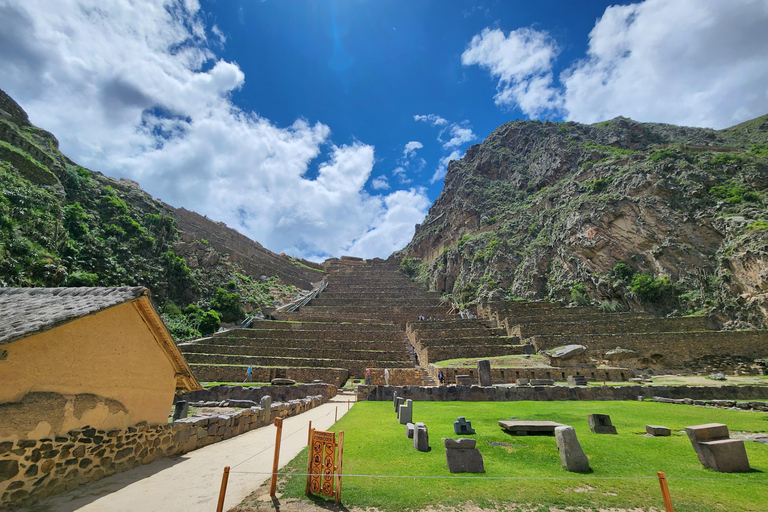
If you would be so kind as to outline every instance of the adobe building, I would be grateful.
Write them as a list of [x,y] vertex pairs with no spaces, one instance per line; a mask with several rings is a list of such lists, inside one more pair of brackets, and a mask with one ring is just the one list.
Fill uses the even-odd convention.
[[0,288],[0,389],[0,443],[53,438],[86,426],[101,430],[121,430],[145,422],[150,425],[167,423],[175,392],[200,390],[200,386],[149,299],[147,289],[142,287],[115,288]]

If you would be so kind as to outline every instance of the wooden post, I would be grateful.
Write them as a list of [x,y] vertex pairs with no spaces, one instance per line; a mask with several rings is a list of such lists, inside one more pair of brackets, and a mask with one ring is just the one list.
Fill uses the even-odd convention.
[[217,507],[216,512],[223,512],[223,509],[226,492],[229,472],[231,468],[228,466],[224,468],[223,475]]
[[276,493],[276,488],[277,474],[279,462],[279,458],[281,439],[283,419],[278,417],[279,418],[275,418],[274,423],[277,428],[275,446],[273,468],[270,490],[270,496],[274,497]]
[[336,491],[335,502],[337,505],[340,504],[341,493],[342,477],[343,450],[344,440],[344,431],[340,431],[339,433],[338,452],[336,474]]
[[664,472],[659,471],[657,474],[659,481],[663,499],[666,512],[674,512],[668,487],[666,478]]
[[337,420],[338,414],[338,406],[336,406],[335,411],[335,415],[334,422],[338,421]]
[[313,422],[309,421],[308,430],[308,447],[311,443],[311,437],[312,427],[312,423]]
[[347,402],[348,408],[348,412],[350,408],[350,401],[348,398]]
[[314,429],[310,428],[308,445],[309,447],[308,459],[307,470],[306,484],[305,495],[310,496],[311,475],[312,467],[312,449],[314,433]]

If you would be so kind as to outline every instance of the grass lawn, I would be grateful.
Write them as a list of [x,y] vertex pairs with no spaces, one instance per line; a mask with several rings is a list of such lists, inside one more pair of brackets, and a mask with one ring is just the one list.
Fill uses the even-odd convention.
[[[419,510],[438,505],[465,508],[468,502],[483,508],[502,507],[506,510],[538,510],[535,506],[551,507],[622,508],[637,507],[641,510],[664,510],[656,471],[666,472],[675,512],[728,511],[768,511],[768,445],[744,442],[753,472],[737,474],[718,473],[701,466],[683,430],[685,426],[714,422],[727,423],[731,432],[768,432],[768,414],[646,402],[616,402],[414,402],[414,420],[426,423],[429,430],[431,452],[417,452],[405,435],[405,426],[398,424],[391,402],[359,402],[334,426],[333,431],[345,430],[344,472],[342,504],[349,509],[372,507],[385,511]],[[524,420],[551,420],[574,426],[594,472],[587,474],[570,473],[562,468],[554,437],[512,436],[501,430],[497,420],[513,418]],[[456,437],[451,424],[459,416],[466,416],[478,433],[473,436],[484,458],[486,473],[453,475],[448,472],[441,438]],[[586,416],[591,413],[609,414],[619,435],[598,435],[590,432]],[[281,485],[282,500],[304,496],[305,476],[288,477]],[[645,424],[665,425],[673,430],[672,437],[661,438],[645,437]],[[289,471],[305,473],[306,450],[288,465]],[[386,478],[359,475],[380,475]]]

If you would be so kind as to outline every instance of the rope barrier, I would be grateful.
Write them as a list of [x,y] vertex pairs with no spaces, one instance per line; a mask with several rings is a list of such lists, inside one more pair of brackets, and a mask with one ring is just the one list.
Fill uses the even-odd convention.
[[[483,480],[568,480],[580,482],[586,480],[658,480],[657,476],[605,477],[583,476],[585,477],[547,477],[543,476],[519,477],[497,477],[485,476],[481,477],[448,475],[444,476],[418,475],[381,475],[359,474],[344,474],[344,478],[352,477],[369,478],[418,479],[460,479],[464,480],[468,479]],[[768,482],[768,479],[738,481],[713,478],[679,477],[675,477],[671,478],[667,477],[667,480],[684,480],[688,481],[692,480],[711,481],[731,481],[741,483],[761,483]],[[281,476],[295,476],[299,477],[316,476],[324,476],[320,474],[294,473],[288,472],[284,473],[278,472],[277,474]],[[231,475],[233,473],[260,475],[272,475],[272,472],[229,471]]]
[[[251,456],[230,468],[233,469],[241,465],[255,457],[269,450],[274,449],[274,442],[260,451]],[[287,435],[283,438],[288,438],[297,433],[303,431],[305,427],[303,426],[298,429]],[[328,413],[320,417],[320,419],[324,418],[330,415],[332,413],[328,411]],[[230,471],[230,473],[240,473],[235,471]],[[253,474],[258,474],[257,472]],[[271,472],[267,474],[271,474]]]

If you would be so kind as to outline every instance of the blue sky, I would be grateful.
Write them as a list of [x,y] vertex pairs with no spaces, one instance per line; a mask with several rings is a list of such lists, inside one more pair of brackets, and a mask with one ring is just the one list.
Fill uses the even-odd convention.
[[28,111],[32,122],[56,134],[66,155],[93,170],[138,181],[145,191],[177,207],[189,208],[235,228],[272,250],[317,260],[344,254],[385,257],[406,244],[441,190],[448,160],[461,158],[468,146],[479,142],[500,125],[514,119],[570,120],[591,123],[622,115],[638,120],[723,128],[768,112],[768,0],[648,0],[633,3],[553,1],[237,0],[0,0],[0,86]]

